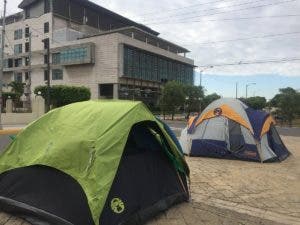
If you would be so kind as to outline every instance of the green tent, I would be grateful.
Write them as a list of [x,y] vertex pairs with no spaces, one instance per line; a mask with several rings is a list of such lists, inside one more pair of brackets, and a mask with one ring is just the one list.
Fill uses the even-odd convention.
[[76,225],[103,224],[140,224],[159,212],[165,210],[174,204],[187,200],[189,196],[186,178],[189,174],[188,167],[176,141],[164,124],[160,121],[140,102],[120,101],[88,101],[69,105],[51,111],[25,128],[0,156],[0,208],[5,211],[22,215],[32,223],[47,222],[51,224],[72,224]]

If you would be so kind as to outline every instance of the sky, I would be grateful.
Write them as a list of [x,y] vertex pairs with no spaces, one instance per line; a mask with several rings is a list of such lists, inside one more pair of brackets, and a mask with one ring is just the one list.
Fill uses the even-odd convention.
[[[92,0],[93,2],[140,23],[144,24],[159,32],[161,37],[189,49],[188,57],[194,59],[196,65],[195,76],[195,84],[199,84],[199,72],[203,71],[203,82],[208,94],[215,92],[225,97],[235,97],[235,82],[239,83],[241,95],[245,95],[243,90],[247,83],[257,83],[249,88],[250,93],[270,98],[276,94],[279,88],[290,86],[296,89],[300,89],[300,0],[153,0],[149,1],[131,0]],[[8,14],[20,11],[17,7],[21,0],[8,0]],[[234,65],[223,65],[225,64],[236,64]],[[257,64],[248,64],[253,62]]]

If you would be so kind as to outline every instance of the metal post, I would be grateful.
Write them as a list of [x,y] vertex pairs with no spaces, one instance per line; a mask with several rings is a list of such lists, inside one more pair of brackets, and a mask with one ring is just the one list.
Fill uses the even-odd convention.
[[31,74],[32,67],[31,69],[32,61],[31,63],[32,59],[32,34],[33,33],[29,32],[29,56],[28,58],[29,62],[28,79],[28,88],[27,86],[28,90],[28,108],[32,110],[31,107],[32,107],[31,102],[31,78],[32,72]]
[[46,52],[48,60],[47,63],[47,85],[46,106],[46,112],[50,111],[50,100],[51,102],[50,95],[50,72],[51,74],[50,67],[50,39],[49,38],[43,39],[44,44],[46,41],[47,43],[47,54]]
[[248,97],[248,87],[251,85],[256,85],[256,83],[248,83],[250,84],[246,84],[246,100]]
[[4,0],[4,12],[2,20],[2,27],[1,44],[1,57],[0,78],[0,130],[3,129],[2,124],[1,116],[2,110],[3,99],[2,96],[3,80],[4,62],[4,57],[5,35],[6,17],[6,8],[7,0]]
[[203,71],[204,70],[200,71],[200,87],[202,87],[202,75]]

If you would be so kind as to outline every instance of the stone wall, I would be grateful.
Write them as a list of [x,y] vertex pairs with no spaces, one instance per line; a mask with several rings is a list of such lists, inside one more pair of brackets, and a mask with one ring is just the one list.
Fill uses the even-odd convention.
[[12,113],[12,102],[11,100],[7,100],[6,104],[6,108],[7,112],[1,114],[2,125],[6,126],[15,125],[25,125],[30,123],[42,116],[45,112],[45,103],[44,99],[40,96],[36,96],[36,97],[32,99],[32,112],[30,113]]

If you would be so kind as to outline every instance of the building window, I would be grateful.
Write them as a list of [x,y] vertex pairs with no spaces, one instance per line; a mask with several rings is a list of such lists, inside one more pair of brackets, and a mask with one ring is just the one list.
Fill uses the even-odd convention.
[[14,64],[14,60],[11,58],[10,57],[7,61],[7,66],[8,68],[12,68]]
[[60,53],[53,53],[52,56],[52,63],[55,64],[60,64]]
[[30,59],[31,58],[27,57],[25,59],[25,66],[29,66]]
[[49,33],[49,22],[45,22],[47,23],[44,23],[44,33]]
[[22,58],[18,58],[14,60],[15,64],[14,62],[15,66],[16,67],[21,67],[22,65]]
[[100,97],[104,97],[110,99],[114,98],[113,97],[113,84],[100,84],[99,87],[100,91],[99,89]]
[[52,80],[63,80],[63,70],[61,69],[53,69],[52,72]]
[[25,38],[28,38],[30,35],[30,31],[29,27],[26,27],[25,30]]
[[193,66],[177,61],[173,60],[148,52],[135,48],[128,46],[124,46],[124,70],[123,72],[124,76],[134,78],[145,80],[156,81],[163,83],[165,83],[168,81],[175,80],[181,83],[188,84],[193,84]]
[[23,82],[22,73],[16,73],[15,72],[14,77],[15,82],[23,83],[21,82]]
[[25,51],[26,53],[30,51],[30,44],[31,43],[27,42],[25,44]]
[[44,55],[44,64],[47,64],[49,62],[49,58],[48,55]]
[[22,29],[17,29],[19,30],[15,30],[14,33],[14,40],[17,40],[22,39],[22,35],[23,31]]
[[45,0],[44,7],[44,13],[49,13],[50,11],[50,1],[49,0]]
[[76,48],[64,50],[60,52],[60,61],[62,64],[66,63],[70,63],[74,62],[83,61],[87,58],[88,54],[88,51],[86,47],[82,47],[80,48]]
[[17,44],[15,45],[14,46],[14,52],[15,54],[19,54],[22,53],[22,44]]
[[26,10],[25,8],[25,17],[26,19],[30,18],[30,11],[28,7]]
[[44,70],[44,81],[47,81],[48,79],[48,73],[49,75],[48,70]]
[[43,40],[44,45],[44,49],[47,49],[49,45],[49,38],[47,38]]
[[25,72],[25,81],[29,80],[30,72]]

